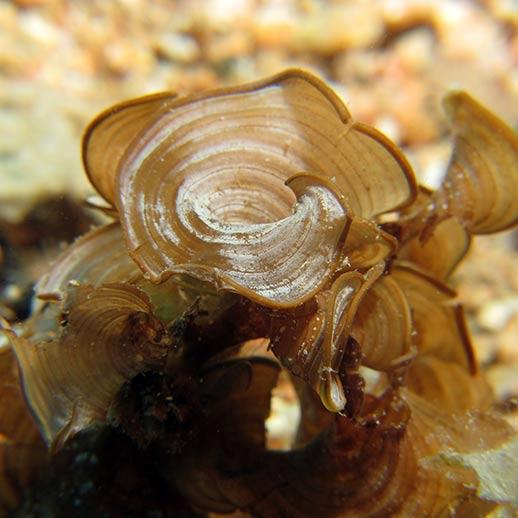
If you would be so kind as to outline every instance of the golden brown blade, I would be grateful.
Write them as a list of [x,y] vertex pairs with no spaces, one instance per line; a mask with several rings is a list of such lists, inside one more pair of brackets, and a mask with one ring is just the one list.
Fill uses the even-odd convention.
[[427,275],[408,264],[400,263],[393,267],[391,276],[399,285],[408,301],[412,312],[413,328],[412,345],[416,346],[418,355],[432,355],[444,360],[456,363],[471,373],[475,373],[477,369],[474,355],[464,319],[462,307],[455,299],[456,293],[436,279]]
[[[83,156],[85,167],[94,186],[109,202],[124,203],[123,197],[117,200],[115,178],[121,174],[122,196],[126,194],[126,184],[142,165],[147,182],[162,184],[167,176],[177,184],[194,171],[204,178],[214,175],[228,174],[240,176],[244,189],[254,175],[263,174],[284,181],[295,174],[310,171],[331,179],[344,194],[353,210],[364,218],[408,204],[415,194],[415,181],[409,164],[395,145],[375,129],[353,121],[345,106],[326,84],[306,71],[292,69],[258,82],[178,98],[167,92],[122,103],[102,113],[89,127],[84,137]],[[143,170],[131,182],[141,183]]]
[[55,260],[50,269],[38,282],[35,289],[37,297],[46,301],[57,302],[63,300],[69,290],[81,285],[96,287],[106,283],[127,283],[142,289],[150,299],[155,308],[156,314],[169,323],[183,313],[197,297],[215,297],[222,303],[222,297],[217,294],[214,288],[203,282],[178,276],[160,285],[155,285],[145,278],[141,271],[129,256],[123,240],[120,225],[116,222],[95,229],[81,237],[70,246]]
[[453,91],[444,100],[445,109],[451,125],[454,138],[453,152],[446,176],[441,186],[434,196],[435,211],[440,220],[449,216],[456,216],[472,233],[481,234],[496,232],[514,226],[518,221],[518,138],[515,132],[502,121],[466,93],[461,91]]
[[161,116],[176,96],[173,92],[164,92],[131,100],[114,105],[101,113],[91,122],[85,132],[83,140],[83,163],[88,176],[100,195],[113,206],[115,197],[115,176],[120,162],[131,143],[145,127]]
[[443,360],[434,356],[429,355],[416,357],[409,367],[405,375],[405,387],[444,410],[453,413],[474,410],[487,410],[493,402],[493,397],[489,385],[480,374],[473,376],[457,363]]
[[58,257],[48,272],[40,279],[35,288],[36,294],[40,299],[49,300],[63,300],[68,288],[79,283],[97,286],[106,282],[127,282],[134,281],[142,277],[140,270],[128,255],[123,239],[119,223],[115,222],[92,230],[77,240]]
[[348,232],[344,248],[342,265],[344,269],[349,270],[369,268],[382,261],[386,260],[395,253],[398,247],[398,243],[396,238],[384,231],[373,221],[356,217],[353,217]]
[[431,234],[424,240],[419,236],[414,237],[407,242],[403,244],[398,252],[398,259],[410,261],[414,263],[432,276],[442,279],[447,279],[468,251],[471,240],[470,234],[460,222],[457,218],[449,218],[440,222],[433,229]]
[[401,361],[407,358],[411,347],[412,318],[409,304],[405,295],[396,281],[389,276],[382,276],[373,284],[363,297],[354,318],[351,334],[360,345],[363,357],[362,364],[373,369],[386,371],[396,368]]
[[[63,314],[62,330],[58,337],[52,330],[44,340],[42,331],[33,338],[18,337],[11,331],[9,336],[21,369],[24,392],[46,441],[58,448],[70,437],[96,420],[103,420],[109,405],[122,384],[143,370],[155,368],[163,363],[170,343],[161,323],[152,313],[152,307],[146,295],[136,287],[122,284],[106,284],[96,289],[85,285],[69,290]],[[34,318],[46,318],[38,315]]]
[[41,472],[47,457],[47,449],[25,402],[21,389],[16,362],[12,349],[5,347],[0,349],[0,516],[4,516],[7,512],[16,508],[20,502],[24,491],[29,485]]
[[[288,184],[297,197],[297,203],[292,214],[275,223],[228,223],[218,220],[207,200],[184,194],[166,210],[162,204],[157,205],[164,214],[149,221],[146,212],[140,211],[131,214],[134,219],[131,227],[126,229],[130,236],[130,253],[153,282],[161,282],[174,273],[185,273],[214,284],[218,287],[233,291],[266,305],[281,307],[295,306],[307,300],[325,284],[336,267],[349,224],[349,217],[342,198],[334,191],[330,182],[310,175],[299,175],[290,179]],[[175,200],[167,185],[161,188],[161,194]],[[186,179],[184,185],[191,183]]]

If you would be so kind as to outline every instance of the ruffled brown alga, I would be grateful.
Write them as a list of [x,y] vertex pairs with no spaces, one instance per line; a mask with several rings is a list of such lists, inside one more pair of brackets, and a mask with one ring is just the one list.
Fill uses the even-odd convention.
[[[329,86],[305,71],[289,70],[260,82],[184,97],[165,92],[116,105],[95,118],[84,135],[83,156],[86,173],[101,198],[94,204],[114,220],[89,232],[64,251],[37,286],[35,311],[20,331],[3,324],[11,346],[0,351],[0,505],[15,516],[201,516],[223,513],[268,517],[362,516],[482,516],[499,509],[513,509],[513,489],[487,472],[488,459],[507,455],[516,446],[515,433],[493,410],[493,398],[477,367],[460,304],[447,280],[467,252],[472,235],[496,232],[517,225],[518,141],[514,132],[464,92],[450,92],[444,102],[453,137],[453,152],[443,182],[435,192],[419,186],[403,153],[379,131],[354,120]],[[272,393],[281,372],[297,392],[302,415],[290,451],[269,449],[264,436]]]

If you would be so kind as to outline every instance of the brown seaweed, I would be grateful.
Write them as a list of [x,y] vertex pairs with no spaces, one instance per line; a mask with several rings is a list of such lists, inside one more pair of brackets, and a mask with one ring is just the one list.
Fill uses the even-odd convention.
[[[37,471],[47,461],[55,481],[66,468],[71,452],[83,448],[99,451],[121,433],[120,452],[136,451],[134,462],[117,460],[123,470],[147,472],[146,461],[154,464],[153,480],[172,496],[166,504],[143,481],[133,484],[154,497],[165,516],[241,512],[254,516],[440,516],[456,512],[479,516],[516,502],[508,487],[489,485],[483,463],[489,454],[512,450],[515,433],[493,409],[493,398],[477,366],[461,306],[447,280],[469,248],[471,235],[495,232],[516,225],[517,137],[497,118],[462,91],[451,94],[445,100],[454,138],[452,156],[444,181],[435,192],[419,187],[403,153],[377,130],[355,121],[327,84],[304,71],[290,70],[259,82],[180,98],[168,92],[121,103],[98,116],[87,129],[82,147],[86,173],[107,205],[94,204],[117,220],[88,233],[63,252],[36,288],[39,304],[21,330],[3,324],[12,348],[0,352],[11,381],[3,388],[17,393],[1,399],[0,502],[4,509],[55,508],[59,497]],[[265,423],[271,411],[272,394],[282,369],[290,373],[303,411],[291,451],[276,451],[267,447]],[[84,505],[108,509],[116,516],[125,509],[130,485],[114,483],[117,491],[94,491]],[[11,489],[13,479],[30,489],[27,497]],[[20,386],[37,423],[37,429],[20,399]],[[68,486],[64,510],[80,489]],[[21,448],[29,445],[37,452],[28,463]],[[12,370],[14,350],[20,370],[20,382]],[[48,461],[38,430],[53,451]],[[103,474],[93,470],[92,481]]]

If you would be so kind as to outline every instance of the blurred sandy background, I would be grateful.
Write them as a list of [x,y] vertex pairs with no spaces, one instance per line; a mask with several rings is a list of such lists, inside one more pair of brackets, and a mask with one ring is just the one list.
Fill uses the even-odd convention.
[[[338,1],[296,0],[36,0],[0,1],[0,312],[12,321],[26,316],[27,308],[22,303],[30,294],[30,287],[63,241],[69,241],[93,222],[91,214],[84,213],[76,201],[91,191],[83,175],[80,159],[80,140],[85,124],[102,109],[121,100],[161,90],[185,93],[257,79],[291,66],[307,68],[331,83],[356,119],[376,126],[404,148],[422,181],[432,186],[440,180],[449,155],[448,131],[441,111],[440,98],[449,87],[463,87],[516,128],[518,124],[518,2],[514,0],[342,0]],[[466,307],[478,355],[510,419],[518,423],[518,279],[516,234],[508,233],[475,240],[469,257],[453,280]]]

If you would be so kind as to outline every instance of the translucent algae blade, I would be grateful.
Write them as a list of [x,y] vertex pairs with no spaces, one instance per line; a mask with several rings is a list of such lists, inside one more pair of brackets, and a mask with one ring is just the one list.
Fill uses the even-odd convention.
[[[179,98],[167,92],[127,102],[108,110],[95,119],[86,132],[83,147],[83,157],[86,169],[92,183],[107,200],[117,205],[137,202],[130,198],[124,199],[130,184],[143,182],[163,183],[166,177],[178,185],[195,170],[204,178],[214,175],[228,174],[240,176],[242,188],[252,185],[257,174],[266,174],[282,182],[299,172],[311,172],[333,180],[355,213],[366,218],[410,203],[415,195],[415,180],[409,164],[396,146],[375,129],[354,121],[336,94],[321,80],[303,70],[288,70],[270,78],[252,83]],[[123,195],[116,196],[117,180]]]
[[410,261],[439,279],[447,279],[452,273],[468,251],[471,241],[471,235],[457,218],[451,217],[440,222],[431,230],[431,234],[423,239],[418,235],[405,242],[401,247],[398,253],[398,259]]
[[0,492],[0,516],[4,516],[7,512],[16,508],[23,496],[24,491],[36,477],[40,474],[47,459],[47,450],[45,444],[25,402],[21,388],[16,361],[13,351],[8,347],[0,347]]
[[[134,286],[119,284],[107,284],[97,288],[84,285],[70,290],[64,307],[62,329],[59,335],[52,331],[46,338],[37,334],[33,338],[18,337],[11,331],[10,336],[21,370],[24,392],[30,406],[48,443],[58,447],[74,434],[98,420],[104,420],[109,404],[124,382],[143,370],[157,368],[165,361],[168,343],[162,324],[153,316],[150,302],[146,295]],[[43,313],[34,317],[43,319],[47,316]],[[49,307],[47,311],[53,311],[55,307]]]
[[[125,230],[130,234],[130,253],[151,280],[161,282],[174,273],[186,273],[214,284],[218,287],[231,290],[267,305],[281,307],[295,306],[307,300],[324,285],[337,267],[349,224],[349,216],[342,197],[335,192],[329,181],[310,175],[297,175],[287,182],[296,195],[297,202],[292,213],[280,221],[266,223],[224,223],[212,215],[213,206],[204,206],[204,200],[185,193],[168,207],[158,204],[152,221],[147,219],[154,211],[133,213],[132,226]],[[169,185],[161,189],[162,195],[168,196]]]
[[516,225],[518,221],[518,205],[516,201],[518,194],[518,135],[497,117],[464,92],[454,91],[444,98],[444,106],[451,125],[454,139],[452,156],[445,179],[434,197],[435,210],[441,219],[448,216],[456,216],[472,233],[479,234],[493,233]]
[[[274,77],[251,84],[180,98],[159,95],[134,101],[102,114],[87,131],[84,144],[84,160],[91,182],[118,210],[130,254],[152,281],[161,282],[173,273],[188,273],[223,288],[234,290],[271,306],[295,306],[309,299],[322,285],[336,267],[334,263],[350,217],[367,218],[406,206],[414,200],[416,187],[412,171],[402,154],[389,140],[372,128],[355,122],[339,99],[323,82],[306,72],[289,70]],[[341,200],[344,214],[337,218],[328,211],[310,210],[300,229],[292,227],[315,195],[316,186],[306,186],[306,194],[298,186],[301,173],[313,175]],[[371,266],[391,250],[390,236],[381,236],[380,246],[367,252],[360,246],[351,259],[356,263],[365,256]],[[320,231],[323,237],[331,231],[337,235],[331,239],[317,240],[310,224],[318,218],[322,220]],[[266,267],[272,273],[269,283],[259,276]],[[306,249],[311,247],[320,253],[306,257]],[[303,244],[291,255],[295,240]]]
[[142,276],[139,269],[129,256],[123,240],[120,225],[115,222],[95,229],[81,237],[65,250],[54,262],[50,269],[39,281],[36,286],[36,294],[40,299],[57,301],[63,299],[69,286],[80,283],[96,286],[106,282],[127,282],[138,279]]

